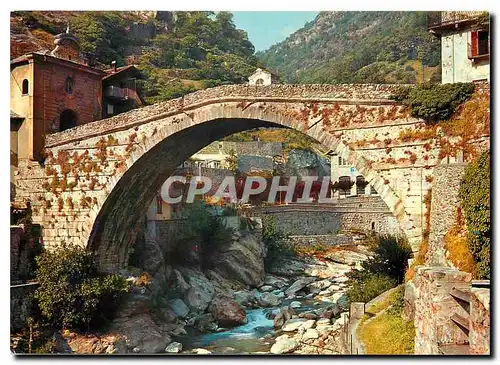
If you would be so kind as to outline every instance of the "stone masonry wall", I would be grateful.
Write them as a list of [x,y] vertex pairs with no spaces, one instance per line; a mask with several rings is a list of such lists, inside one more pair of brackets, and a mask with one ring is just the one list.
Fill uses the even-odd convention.
[[457,215],[457,208],[459,207],[458,192],[461,179],[463,175],[466,164],[459,163],[449,164],[437,165],[434,170],[434,180],[432,192],[430,224],[429,249],[426,259],[426,265],[446,266],[446,262],[444,244],[444,237],[451,227],[455,224]]
[[196,92],[177,99],[141,108],[107,119],[90,123],[62,132],[47,136],[45,147],[47,155],[44,166],[20,162],[16,182],[16,203],[21,205],[29,200],[33,208],[33,221],[42,225],[45,247],[57,247],[62,242],[90,247],[97,252],[102,269],[110,272],[118,270],[127,260],[129,247],[134,240],[138,227],[138,216],[145,215],[151,201],[164,180],[187,158],[212,142],[234,133],[259,127],[281,126],[302,131],[339,155],[356,168],[376,190],[404,231],[415,251],[421,239],[423,197],[432,184],[426,180],[439,160],[437,138],[433,138],[428,149],[425,141],[402,141],[399,137],[401,132],[422,127],[425,122],[410,116],[407,109],[389,98],[396,85],[276,85],[261,87],[229,85]]
[[289,236],[287,240],[289,244],[295,247],[314,246],[322,245],[327,246],[349,245],[354,243],[352,236],[339,234],[335,235],[295,235]]
[[415,310],[414,323],[416,331],[415,342],[415,355],[435,355],[440,354],[439,345],[454,344],[467,344],[469,339],[450,319],[453,314],[456,313],[464,317],[468,317],[468,312],[462,307],[457,302],[449,293],[453,289],[460,289],[465,291],[470,288],[471,274],[459,271],[453,268],[439,267],[417,266],[414,282],[415,286]]
[[490,355],[490,288],[472,288],[471,292],[470,315],[470,332],[469,336],[470,352],[472,354]]

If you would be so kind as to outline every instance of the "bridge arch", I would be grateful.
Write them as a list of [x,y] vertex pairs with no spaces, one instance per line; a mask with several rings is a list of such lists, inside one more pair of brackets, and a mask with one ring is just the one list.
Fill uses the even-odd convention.
[[[415,236],[415,225],[402,200],[387,181],[371,164],[365,153],[354,148],[342,138],[342,133],[333,133],[328,129],[327,120],[330,114],[343,114],[342,107],[348,109],[354,124],[353,110],[372,108],[373,112],[369,115],[371,126],[366,128],[373,128],[375,123],[382,123],[379,114],[387,114],[395,108],[395,103],[387,100],[387,90],[381,90],[385,98],[359,97],[348,100],[338,91],[345,90],[329,84],[327,92],[321,91],[313,96],[297,97],[306,93],[301,85],[296,91],[291,85],[279,86],[277,95],[255,95],[256,91],[274,92],[273,86],[269,87],[240,88],[234,97],[212,97],[214,91],[202,91],[194,94],[212,93],[209,97],[189,101],[189,97],[138,109],[112,118],[91,123],[48,136],[45,149],[55,156],[61,151],[81,151],[94,148],[93,158],[107,166],[107,159],[120,154],[126,143],[128,151],[120,169],[114,169],[112,173],[100,173],[100,190],[93,192],[94,202],[89,210],[74,218],[84,222],[81,230],[66,237],[56,237],[59,241],[63,240],[89,248],[95,251],[103,271],[115,272],[126,264],[130,248],[140,228],[138,217],[145,215],[149,204],[162,184],[180,164],[196,152],[212,142],[234,133],[261,127],[278,127],[295,129],[313,138],[345,159],[358,170],[377,191],[394,215],[407,236]],[[106,148],[115,152],[102,157],[95,153],[100,142],[112,139],[120,141]],[[45,210],[38,221],[51,222],[50,211]],[[66,191],[64,196],[75,196],[75,200],[79,199],[76,192]],[[293,97],[283,97],[283,91],[293,90]],[[305,106],[314,112],[304,117]],[[408,118],[400,117],[402,124],[409,124]],[[318,104],[320,109],[330,111],[325,113],[318,112]]]

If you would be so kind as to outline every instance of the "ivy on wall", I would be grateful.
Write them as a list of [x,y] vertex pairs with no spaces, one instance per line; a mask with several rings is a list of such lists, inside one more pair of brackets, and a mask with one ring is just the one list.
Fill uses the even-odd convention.
[[423,84],[416,87],[401,87],[391,96],[394,100],[399,101],[408,106],[411,110],[411,116],[424,119],[430,122],[436,122],[448,119],[456,111],[458,107],[472,96],[475,87],[473,83],[456,83],[452,84]]
[[467,236],[467,243],[469,248],[476,263],[477,275],[479,279],[489,279],[491,269],[490,264],[491,228],[490,205],[490,151],[485,151],[474,161],[467,166],[459,191],[459,197],[461,204],[461,208],[465,217],[468,231]]

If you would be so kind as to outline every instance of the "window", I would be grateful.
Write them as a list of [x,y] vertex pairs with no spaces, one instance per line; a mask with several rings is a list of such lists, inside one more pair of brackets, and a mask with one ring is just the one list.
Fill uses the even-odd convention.
[[489,55],[489,31],[472,31],[471,34],[471,42],[469,45],[469,53],[468,55],[470,59],[473,59],[480,56]]
[[356,178],[356,194],[359,195],[364,195],[365,193],[365,188],[368,184],[365,179],[364,176],[360,175],[359,174]]
[[339,163],[338,161],[339,166],[343,166],[347,165],[347,161],[343,158],[340,155],[339,158]]
[[23,95],[27,95],[29,92],[29,81],[26,79],[24,79],[22,83],[22,93]]
[[62,131],[73,128],[77,125],[77,114],[72,110],[68,109],[64,111],[63,111],[60,116],[60,126],[59,130]]
[[478,34],[478,55],[484,55],[489,54],[489,35],[487,31],[479,31]]
[[66,93],[71,94],[72,94],[73,90],[73,86],[74,82],[73,83],[73,78],[69,77],[67,77],[66,80]]
[[114,112],[114,108],[113,104],[107,104],[107,115],[113,115]]
[[157,195],[156,198],[156,214],[162,214],[162,199],[160,195]]
[[258,78],[260,79],[257,79],[255,84],[258,85],[262,85],[264,84],[264,80],[262,78]]

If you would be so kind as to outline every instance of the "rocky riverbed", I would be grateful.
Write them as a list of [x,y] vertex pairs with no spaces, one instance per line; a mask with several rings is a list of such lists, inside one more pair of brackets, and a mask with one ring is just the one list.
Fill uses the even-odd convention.
[[[233,234],[233,243],[217,257],[218,265],[208,270],[202,270],[198,267],[176,267],[165,265],[160,256],[156,263],[150,256],[146,278],[142,270],[131,268],[121,273],[127,275],[131,284],[131,290],[109,327],[100,334],[84,335],[65,331],[58,337],[60,352],[87,353],[154,353],[177,354],[207,354],[211,353],[254,354],[270,353],[275,354],[338,354],[345,353],[342,337],[347,305],[346,289],[347,273],[367,258],[369,254],[360,246],[351,246],[328,251],[320,257],[289,257],[278,260],[266,274],[263,263],[265,249],[259,239],[247,232]],[[161,252],[150,247],[149,251]]]

